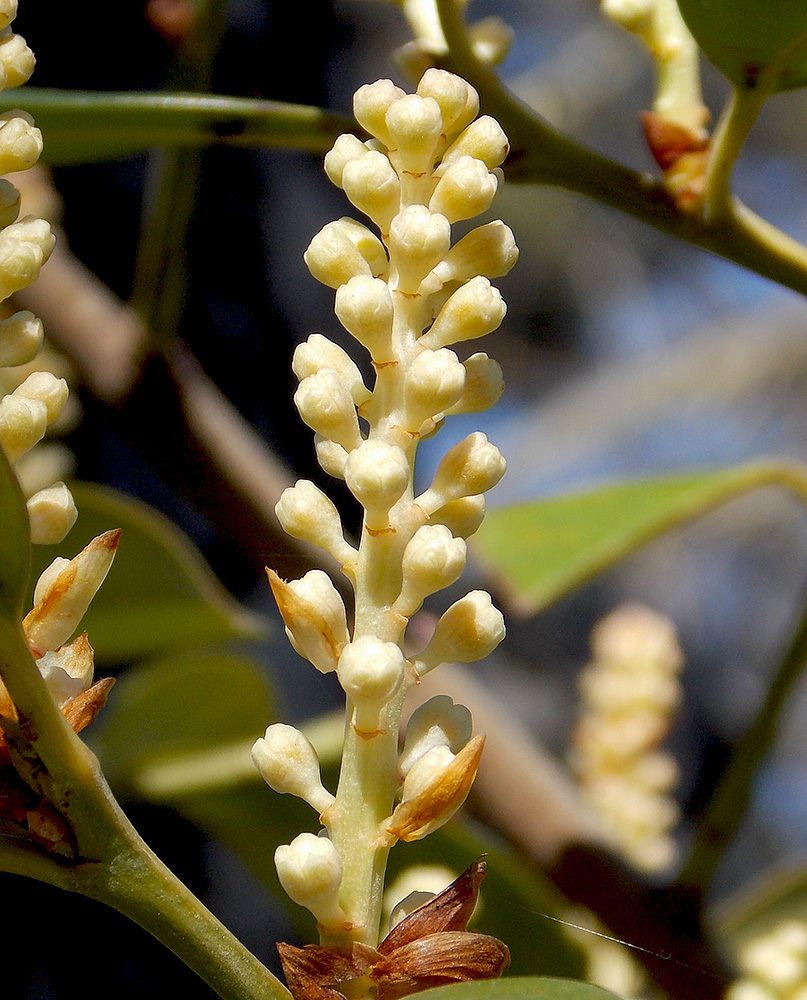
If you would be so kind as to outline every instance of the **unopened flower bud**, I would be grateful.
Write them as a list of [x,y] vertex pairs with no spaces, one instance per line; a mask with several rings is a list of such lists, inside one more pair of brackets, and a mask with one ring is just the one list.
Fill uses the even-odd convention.
[[448,695],[437,695],[418,707],[407,722],[405,743],[399,762],[399,771],[403,778],[407,776],[413,764],[432,749],[439,746],[447,747],[453,754],[457,754],[471,739],[472,731],[472,723],[471,714],[465,706],[453,703]]
[[440,168],[441,172],[458,161],[462,156],[469,156],[483,162],[489,171],[503,163],[509,151],[509,145],[506,135],[496,120],[489,116],[482,116],[468,126],[457,138],[442,156]]
[[459,497],[475,495],[488,491],[500,481],[506,470],[505,460],[499,451],[482,432],[474,432],[448,451],[440,463],[430,488],[415,501],[428,514],[435,512],[446,503]]
[[392,143],[396,164],[400,169],[416,175],[424,173],[432,168],[438,143],[443,129],[443,124],[440,106],[433,98],[412,93],[391,104],[386,116],[386,122]]
[[422,793],[430,784],[436,775],[455,759],[455,755],[447,745],[439,744],[432,747],[414,761],[409,768],[403,784],[402,795],[402,801],[407,801]]
[[57,571],[49,570],[46,588],[38,585],[35,592],[36,603],[23,622],[23,628],[31,648],[41,654],[49,650],[56,650],[70,638],[111,567],[121,534],[120,530],[112,530],[97,536],[75,557],[65,564],[60,563]]
[[476,532],[484,520],[486,508],[485,495],[476,495],[456,499],[442,506],[431,515],[431,523],[437,523],[446,525],[455,537],[468,538]]
[[469,38],[473,52],[478,60],[491,66],[497,66],[504,61],[511,49],[514,39],[514,31],[508,24],[499,17],[492,16],[476,22],[469,27]]
[[376,150],[367,150],[364,154],[349,161],[344,167],[342,177],[342,186],[349,200],[362,212],[370,218],[378,225],[382,232],[386,232],[392,219],[396,214],[400,206],[400,182],[398,176],[386,155]]
[[19,311],[0,323],[0,367],[13,367],[26,364],[38,355],[43,339],[43,327],[41,321],[28,311]]
[[43,145],[41,133],[30,118],[22,112],[14,111],[0,115],[0,172],[7,173],[28,169],[36,163],[41,154]]
[[33,400],[41,400],[46,406],[48,425],[56,420],[63,410],[68,398],[69,390],[65,379],[58,378],[49,371],[37,371],[28,376],[14,391],[14,395]]
[[356,276],[337,290],[335,301],[335,312],[345,329],[369,350],[374,360],[379,361],[386,360],[390,350],[393,316],[393,306],[389,288],[385,281],[367,276]]
[[348,453],[341,445],[331,440],[315,434],[314,442],[317,460],[321,468],[329,475],[338,479],[344,479],[345,469]]
[[92,685],[94,669],[94,655],[85,631],[71,643],[53,651],[48,651],[35,662],[55,702],[61,707],[87,690]]
[[323,369],[303,379],[294,395],[294,402],[304,422],[316,432],[340,444],[348,450],[358,447],[362,440],[354,402],[344,379],[333,370]]
[[387,258],[382,244],[367,228],[351,219],[340,219],[325,226],[312,240],[303,257],[312,275],[318,280],[332,288],[338,288],[356,275],[372,276],[385,271]]
[[440,178],[429,202],[429,210],[444,215],[450,223],[472,218],[487,210],[492,203],[498,188],[498,179],[482,161],[471,156],[464,155],[452,162]]
[[21,36],[12,33],[11,29],[7,27],[0,34],[0,64],[5,76],[4,88],[12,88],[20,86],[28,81],[35,67],[35,58],[31,50]]
[[405,92],[393,84],[391,80],[385,79],[360,87],[354,96],[353,104],[354,116],[361,126],[372,135],[381,140],[389,148],[393,147],[386,121],[387,112],[393,103],[405,97]]
[[396,215],[390,226],[389,242],[390,250],[397,272],[397,289],[409,294],[414,294],[423,279],[449,252],[451,231],[449,220],[442,215],[432,212],[423,205],[409,205]]
[[373,735],[379,731],[381,712],[398,690],[404,678],[405,660],[399,646],[392,642],[384,642],[372,636],[362,636],[346,646],[340,657],[337,671],[340,682],[346,694],[355,706],[354,727],[357,731],[366,735]]
[[364,384],[361,374],[356,364],[340,346],[320,334],[312,334],[305,343],[298,345],[294,352],[292,363],[292,369],[299,381],[324,369],[329,369],[337,373],[348,388],[354,402],[358,407],[371,398],[371,393]]
[[13,21],[17,14],[17,0],[0,0],[0,30],[4,29]]
[[416,672],[420,676],[442,663],[451,662],[469,663],[483,659],[491,653],[505,637],[506,631],[503,617],[500,611],[492,605],[490,595],[483,591],[476,590],[471,592],[450,606],[440,618],[430,641],[424,650],[413,659]]
[[299,480],[295,485],[284,490],[275,508],[276,514],[284,530],[289,534],[301,540],[310,542],[327,550],[344,565],[353,564],[357,555],[356,550],[345,541],[338,511],[330,499],[310,480]]
[[323,928],[336,928],[345,923],[345,915],[338,903],[338,894],[342,876],[342,865],[335,847],[329,839],[309,833],[302,833],[289,844],[277,848],[274,858],[280,882],[286,892],[294,902],[310,910]]
[[4,299],[13,293],[28,286],[36,279],[42,266],[49,257],[55,243],[55,239],[48,224],[44,221],[29,216],[5,228],[0,234],[0,299]]
[[380,441],[367,440],[350,453],[345,468],[345,479],[347,486],[365,510],[365,526],[371,530],[380,530],[389,526],[388,514],[391,507],[402,496],[410,482],[410,467],[403,449]]
[[460,131],[477,116],[479,108],[479,99],[476,90],[463,79],[447,71],[430,67],[422,76],[416,91],[420,96],[433,98],[440,107],[444,134],[450,135]]
[[63,540],[77,519],[77,510],[71,492],[63,482],[59,482],[47,488],[39,491],[29,498],[26,505],[30,524],[32,544],[56,544]]
[[324,159],[324,168],[329,179],[338,187],[342,187],[342,176],[344,168],[350,161],[357,158],[367,152],[368,148],[359,138],[349,132],[337,138],[332,148],[326,155]]
[[466,372],[464,392],[455,405],[445,411],[446,415],[481,412],[491,408],[500,398],[504,390],[504,381],[501,367],[498,362],[490,358],[486,353],[478,352],[471,356],[463,364]]
[[0,444],[8,460],[12,464],[35,445],[44,436],[47,426],[47,408],[44,401],[36,399],[32,400],[13,393],[0,399]]
[[415,359],[408,369],[405,387],[405,428],[413,433],[417,432],[424,420],[446,411],[462,397],[465,384],[465,369],[454,352],[447,349],[431,350],[426,348]]
[[474,229],[455,244],[425,279],[420,290],[422,294],[439,290],[448,282],[464,282],[478,275],[494,278],[507,274],[518,260],[518,251],[511,229],[500,221],[495,221]]
[[295,650],[323,673],[335,670],[340,653],[349,640],[344,603],[329,577],[322,570],[311,570],[302,579],[286,583],[272,570],[267,568],[269,581],[289,638]]
[[402,561],[402,590],[394,605],[395,612],[407,618],[414,614],[427,596],[450,585],[458,579],[464,569],[466,558],[466,545],[463,539],[453,537],[446,526],[436,524],[419,527],[405,548]]
[[491,285],[486,277],[480,275],[471,279],[454,292],[442,307],[430,329],[420,339],[420,343],[433,349],[457,342],[475,339],[487,335],[498,328],[506,313],[506,306],[498,289]]
[[287,793],[303,799],[322,815],[334,800],[334,796],[325,789],[321,780],[319,761],[314,747],[306,737],[292,726],[279,724],[267,727],[264,737],[255,741],[252,750],[252,758],[259,772],[269,786],[279,793]]

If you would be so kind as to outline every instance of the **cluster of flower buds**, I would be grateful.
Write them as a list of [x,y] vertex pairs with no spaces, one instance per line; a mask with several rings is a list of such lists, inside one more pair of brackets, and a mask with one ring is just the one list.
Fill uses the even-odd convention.
[[[303,421],[313,430],[318,461],[327,474],[343,480],[365,511],[359,546],[347,541],[335,504],[312,482],[303,480],[284,492],[275,510],[287,533],[323,548],[339,562],[355,593],[355,621],[350,628],[342,597],[326,573],[316,570],[288,583],[269,570],[270,582],[291,643],[318,671],[335,673],[347,696],[348,726],[340,787],[335,797],[323,788],[314,748],[292,727],[274,725],[256,742],[252,756],[269,786],[301,797],[320,813],[323,836],[302,835],[275,855],[281,881],[291,896],[310,909],[331,939],[345,932],[375,945],[377,929],[360,926],[368,915],[356,913],[357,854],[385,852],[395,840],[418,840],[447,821],[466,798],[479,763],[484,737],[472,737],[469,712],[446,698],[435,698],[413,716],[397,769],[398,718],[405,690],[442,662],[473,662],[489,654],[504,637],[504,620],[486,593],[475,591],[454,603],[441,617],[427,646],[410,658],[402,650],[407,623],[429,596],[455,582],[465,568],[466,538],[479,528],[485,509],[484,495],[505,473],[505,460],[481,432],[472,434],[445,454],[429,487],[417,497],[412,486],[418,441],[434,433],[448,415],[482,411],[495,403],[504,388],[500,366],[482,351],[461,359],[451,347],[492,333],[504,319],[505,305],[490,279],[507,273],[518,258],[512,233],[501,221],[471,229],[452,246],[451,226],[488,210],[499,186],[508,140],[493,118],[478,116],[478,95],[465,81],[443,70],[429,69],[412,95],[385,79],[359,89],[353,102],[356,119],[372,138],[341,135],[325,159],[326,174],[375,225],[378,234],[350,217],[329,224],[312,240],[304,257],[312,274],[334,290],[337,319],[368,354],[376,378],[370,387],[346,351],[317,333],[296,349],[292,367],[300,382],[294,399]],[[367,780],[376,759],[346,778],[346,772],[364,752],[378,760],[377,791],[363,789],[368,811],[378,817],[368,824],[354,816],[356,783]]]
[[572,738],[573,763],[583,790],[622,852],[635,867],[649,873],[666,869],[676,858],[676,847],[670,833],[678,818],[678,809],[670,794],[677,779],[677,765],[671,755],[659,747],[668,733],[681,697],[679,675],[683,660],[672,622],[642,605],[624,605],[599,622],[592,635],[593,660],[582,673],[579,684],[583,711]]
[[726,1000],[797,1000],[807,995],[807,924],[800,920],[790,919],[778,924],[764,934],[749,941],[740,950],[737,961],[743,976],[733,982],[726,993]]
[[[47,371],[35,371],[0,399],[0,447],[13,466],[44,437],[47,429],[60,415],[66,404],[68,391],[66,382]],[[20,204],[19,191],[4,177],[0,182],[0,302],[32,283],[52,251],[54,239],[47,222],[30,216],[18,219]],[[62,539],[75,521],[76,511],[71,494],[64,483],[59,482],[36,491],[28,500],[32,542],[43,544],[56,543]],[[25,170],[34,165],[42,152],[42,135],[25,112],[17,110],[0,114],[0,174]],[[0,368],[17,368],[29,364],[39,352],[43,336],[42,323],[28,311],[7,314],[0,322]],[[34,57],[22,38],[12,33],[10,25],[16,14],[17,0],[0,0],[0,89],[25,83],[34,69]]]

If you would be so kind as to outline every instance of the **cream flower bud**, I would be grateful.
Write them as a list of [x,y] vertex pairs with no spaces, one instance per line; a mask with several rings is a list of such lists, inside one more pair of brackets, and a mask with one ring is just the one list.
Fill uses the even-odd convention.
[[423,205],[409,205],[397,214],[391,223],[389,238],[390,253],[397,271],[397,290],[414,295],[423,279],[449,251],[451,233],[449,221],[443,215],[431,212]]
[[0,235],[0,299],[5,299],[14,292],[26,287],[36,279],[42,266],[48,258],[56,241],[48,224],[43,220],[26,217],[21,220],[5,228]]
[[324,159],[324,168],[329,179],[338,187],[342,187],[342,176],[344,168],[350,161],[357,158],[367,152],[368,147],[353,134],[347,133],[337,138],[332,148],[326,155]]
[[336,928],[345,923],[345,915],[338,903],[338,894],[342,876],[342,865],[335,847],[329,839],[309,833],[302,833],[289,844],[278,847],[274,856],[275,863],[281,885],[294,902],[310,910],[323,928]]
[[345,381],[340,375],[329,369],[324,369],[303,379],[294,395],[294,402],[304,422],[316,432],[340,444],[348,450],[358,447],[362,440],[355,405]]
[[335,670],[339,656],[344,646],[349,640],[344,603],[329,577],[322,570],[312,570],[298,581],[284,582],[272,569],[266,568],[269,582],[279,610],[284,622],[286,633],[294,649],[321,672],[325,673]]
[[422,345],[435,349],[452,343],[474,339],[487,335],[497,329],[506,315],[506,306],[498,289],[491,285],[487,278],[481,275],[473,278],[454,292],[442,307],[430,329],[419,340]]
[[386,123],[393,147],[396,164],[401,169],[414,174],[424,173],[432,168],[438,143],[443,129],[443,124],[440,106],[433,98],[413,94],[403,97],[391,105],[386,115]]
[[299,480],[295,485],[284,490],[275,508],[276,514],[284,530],[289,534],[301,540],[310,542],[327,550],[345,566],[354,563],[357,556],[356,550],[345,541],[338,511],[330,499],[310,480]]
[[479,110],[479,98],[475,89],[460,77],[447,71],[430,67],[422,76],[416,91],[420,96],[433,98],[440,107],[444,134],[449,135],[460,131],[475,118]]
[[407,430],[413,433],[417,432],[424,420],[441,413],[457,402],[462,396],[465,385],[466,370],[453,351],[442,349],[435,351],[427,349],[420,353],[409,367],[405,387],[405,425]]
[[85,631],[72,642],[54,651],[48,651],[35,662],[56,703],[61,707],[88,689],[92,683],[94,670],[94,655]]
[[337,373],[347,386],[356,406],[360,406],[371,398],[372,394],[364,384],[361,374],[356,364],[340,346],[320,334],[312,334],[305,343],[298,345],[294,352],[291,369],[300,381],[311,375],[318,373],[322,369],[329,369]]
[[0,231],[16,220],[19,214],[20,202],[20,194],[18,189],[9,181],[4,178],[0,178]]
[[29,116],[19,110],[0,115],[0,172],[7,173],[28,169],[36,163],[42,151],[43,146],[41,132],[33,123]]
[[0,0],[0,30],[4,29],[13,21],[17,14],[17,0]]
[[448,451],[440,463],[431,486],[426,492],[416,499],[416,503],[429,515],[451,500],[486,492],[498,483],[506,470],[505,460],[497,448],[480,432],[474,432]]
[[455,537],[468,538],[476,532],[483,522],[486,510],[486,504],[484,495],[462,497],[445,504],[432,514],[430,523],[438,523],[446,525]]
[[400,182],[398,176],[386,155],[376,150],[367,150],[364,154],[346,163],[342,175],[342,186],[349,200],[362,212],[374,221],[384,233],[386,232],[392,219],[396,214],[400,206]]
[[339,443],[315,434],[314,440],[316,457],[321,468],[329,475],[338,479],[344,479],[345,469],[348,453]]
[[390,149],[392,145],[386,121],[387,112],[393,103],[405,97],[405,92],[393,84],[391,80],[385,79],[360,87],[354,96],[353,105],[354,115],[359,124],[372,135],[379,139]]
[[381,712],[398,690],[403,680],[405,671],[405,660],[399,646],[392,642],[384,642],[372,636],[362,636],[346,646],[340,656],[337,671],[340,683],[355,707],[353,726],[359,732],[370,735],[379,732]]
[[0,444],[9,462],[13,463],[35,445],[44,436],[47,426],[47,407],[43,401],[36,399],[32,400],[13,393],[0,399]]
[[65,564],[59,563],[56,572],[53,566],[47,571],[47,586],[38,584],[35,593],[36,604],[23,621],[23,628],[31,648],[41,654],[46,651],[58,649],[70,638],[111,567],[121,534],[120,530],[112,530],[94,538],[78,555]]
[[414,763],[435,747],[441,746],[446,747],[455,755],[471,740],[472,730],[472,720],[470,711],[463,705],[453,703],[448,695],[437,695],[418,707],[407,724],[404,746],[399,762],[399,771],[402,776],[406,777]]
[[267,727],[264,737],[255,741],[251,752],[253,760],[264,781],[279,794],[291,794],[304,800],[322,815],[334,800],[334,796],[325,789],[321,780],[319,761],[314,747],[306,737],[292,726],[280,724]]
[[43,339],[43,324],[29,311],[19,311],[0,323],[0,368],[24,365],[35,358],[41,347]]
[[403,449],[380,441],[367,440],[349,454],[345,468],[345,479],[347,486],[365,510],[365,525],[370,530],[381,530],[389,526],[389,509],[402,496],[410,482],[410,467]]
[[427,751],[420,757],[412,763],[405,777],[402,793],[402,801],[407,801],[422,793],[440,772],[444,770],[456,757],[447,745],[436,745]]
[[481,412],[491,408],[500,398],[504,390],[504,381],[501,366],[482,351],[470,356],[463,364],[466,372],[464,392],[455,405],[445,410],[446,415],[453,414]]
[[48,425],[56,420],[63,410],[68,398],[69,390],[65,379],[58,378],[49,371],[40,371],[30,374],[14,391],[14,395],[33,400],[41,400],[46,406]]
[[304,255],[305,261],[312,275],[318,280],[332,288],[337,288],[358,274],[370,276],[385,272],[387,260],[383,245],[367,228],[354,220],[344,218],[328,224],[314,237]]
[[425,279],[420,290],[422,294],[439,290],[448,282],[464,282],[478,275],[494,278],[508,273],[518,259],[518,250],[511,229],[500,221],[496,221],[474,229],[455,244],[442,260]]
[[27,82],[35,67],[35,58],[31,50],[21,36],[12,33],[11,28],[5,28],[0,35],[0,64],[5,76],[4,87],[9,88],[17,87]]
[[483,162],[489,170],[501,165],[509,152],[509,143],[505,134],[496,120],[489,116],[482,116],[467,127],[457,138],[441,157],[440,173],[464,156],[469,156]]
[[506,632],[504,620],[500,611],[492,605],[490,595],[483,591],[476,590],[471,592],[450,606],[440,618],[430,641],[422,652],[412,659],[418,676],[422,676],[431,669],[445,662],[457,662],[466,663],[478,661],[489,655],[505,637]]
[[498,180],[495,174],[491,173],[483,162],[470,156],[461,156],[450,165],[440,179],[429,202],[429,210],[443,215],[452,223],[471,218],[487,210],[492,203],[498,189]]
[[403,588],[393,607],[396,613],[409,617],[416,612],[424,599],[431,594],[450,585],[458,579],[464,569],[466,558],[466,545],[463,539],[453,537],[446,526],[436,524],[419,527],[405,548],[402,561]]
[[59,482],[34,494],[26,503],[30,524],[32,544],[55,544],[63,540],[77,519],[77,510],[71,492],[63,482]]
[[513,29],[499,17],[491,16],[474,23],[469,30],[469,37],[474,55],[478,60],[491,66],[497,66],[504,61],[511,50],[515,35]]
[[356,276],[336,290],[335,311],[338,318],[347,331],[369,350],[375,361],[385,361],[390,351],[393,317],[393,306],[389,288],[386,282],[366,276]]

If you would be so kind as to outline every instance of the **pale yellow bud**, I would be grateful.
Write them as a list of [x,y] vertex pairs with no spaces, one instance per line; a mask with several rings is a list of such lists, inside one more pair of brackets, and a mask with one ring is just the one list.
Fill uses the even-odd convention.
[[432,98],[414,94],[405,96],[391,105],[386,116],[386,123],[393,146],[395,160],[400,169],[416,175],[425,173],[433,167],[437,148],[443,129],[443,123],[439,104]]
[[385,233],[400,206],[400,182],[398,176],[386,155],[378,151],[368,150],[362,155],[351,160],[345,164],[342,175],[342,186],[348,198],[359,210],[370,218]]
[[399,772],[405,778],[414,763],[435,747],[442,746],[447,747],[453,754],[457,754],[471,739],[472,731],[472,723],[471,714],[465,706],[453,703],[448,695],[437,695],[428,700],[413,713],[406,727],[406,736],[403,750],[399,762]]
[[402,561],[403,580],[401,593],[393,605],[395,612],[407,618],[414,614],[427,596],[448,586],[459,578],[465,566],[466,556],[466,545],[463,539],[453,537],[446,526],[438,524],[421,526],[415,533],[405,548]]
[[30,525],[32,544],[56,544],[63,540],[74,524],[78,513],[71,492],[63,482],[59,482],[36,493],[26,503]]
[[482,412],[492,407],[500,398],[504,390],[504,381],[501,366],[486,354],[479,351],[463,362],[466,373],[464,390],[462,396],[455,405],[445,410],[446,415],[465,413]]
[[35,67],[35,58],[31,50],[21,36],[12,33],[11,29],[7,27],[0,34],[0,64],[5,76],[4,87],[11,88],[20,86],[28,81]]
[[429,202],[430,211],[442,214],[452,223],[471,218],[487,210],[492,203],[498,189],[498,179],[482,161],[471,156],[461,156],[446,169],[438,183]]
[[450,223],[443,215],[431,212],[423,205],[410,205],[395,216],[390,227],[389,242],[391,257],[397,272],[395,288],[409,294],[414,294],[423,279],[449,251],[451,234]]
[[291,794],[304,800],[321,814],[333,803],[335,797],[322,786],[319,762],[315,748],[303,734],[290,725],[276,724],[267,728],[264,737],[256,740],[252,748],[252,758],[260,774],[270,787],[280,794]]
[[17,0],[0,0],[0,30],[4,29],[13,21],[17,14]]
[[48,224],[44,221],[29,216],[5,228],[0,234],[0,299],[5,299],[14,292],[26,287],[36,279],[42,266],[48,258],[54,245],[55,240]]
[[500,325],[506,313],[506,306],[498,289],[491,285],[489,279],[480,275],[471,279],[454,292],[444,304],[431,327],[419,340],[422,345],[434,349],[457,342],[480,338],[496,330]]
[[776,991],[779,995],[797,985],[798,981],[807,977],[807,925],[798,920],[788,920],[779,924],[766,934],[751,941],[742,948],[739,957],[740,964],[744,972],[757,978]]
[[386,282],[366,276],[356,276],[336,290],[335,311],[344,328],[369,350],[374,360],[379,361],[385,360],[390,351],[393,317],[393,306],[389,288]]
[[484,495],[476,495],[456,499],[440,507],[431,517],[431,523],[438,523],[446,525],[455,537],[468,538],[476,532],[484,520],[486,509],[486,503]]
[[405,386],[405,428],[415,434],[425,419],[436,416],[449,408],[461,398],[464,390],[466,370],[454,352],[447,349],[433,350],[425,349],[415,359],[408,369]]
[[600,663],[596,663],[581,673],[579,685],[581,693],[590,708],[608,715],[616,715],[629,709],[647,709],[670,713],[679,705],[681,697],[680,685],[676,677],[649,670],[644,672],[615,669]]
[[510,51],[514,40],[515,34],[512,28],[499,17],[491,16],[474,23],[469,30],[469,37],[474,54],[478,60],[492,66],[496,66],[503,62]]
[[457,138],[441,157],[440,173],[464,156],[469,156],[483,162],[489,170],[501,165],[509,152],[509,145],[506,135],[496,120],[489,116],[482,116],[466,128]]
[[751,979],[740,979],[730,985],[725,995],[725,1000],[781,1000],[777,991],[771,989],[763,984]]
[[39,400],[43,402],[46,408],[48,424],[54,422],[62,412],[67,401],[69,393],[68,385],[65,379],[58,378],[49,371],[40,371],[30,374],[14,391],[13,395],[32,400]]
[[275,508],[276,515],[285,531],[292,536],[317,545],[327,550],[344,565],[352,565],[355,561],[358,552],[344,540],[340,517],[334,503],[310,480],[299,480],[294,486],[284,490]]
[[410,467],[403,449],[380,441],[367,440],[349,454],[345,468],[345,479],[347,486],[365,510],[365,526],[371,530],[381,530],[389,526],[389,509],[404,493],[410,482]]
[[302,833],[289,844],[278,847],[274,856],[275,863],[281,885],[294,902],[310,910],[324,929],[341,927],[345,921],[345,916],[338,903],[338,894],[342,876],[342,866],[336,849],[329,839],[308,833]]
[[621,669],[644,673],[648,671],[675,674],[680,670],[683,662],[683,655],[677,640],[675,625],[669,618],[639,604],[628,604],[620,607],[599,622],[592,633],[592,649],[596,662],[613,665]]
[[348,453],[346,449],[336,442],[315,434],[314,440],[316,457],[321,468],[329,475],[338,479],[344,479]]
[[323,673],[335,670],[341,650],[349,640],[344,603],[329,577],[322,570],[311,570],[302,579],[287,583],[279,578],[271,569],[267,568],[267,574],[277,605],[286,627],[286,632],[295,650]]
[[402,801],[405,802],[414,798],[428,788],[438,774],[455,760],[455,756],[447,745],[436,745],[429,749],[412,763],[406,774],[402,791]]
[[43,339],[43,327],[41,321],[28,311],[19,311],[0,323],[0,367],[13,367],[26,364],[34,359],[40,350]]
[[405,660],[399,646],[392,642],[384,642],[372,636],[364,636],[345,646],[339,659],[337,670],[339,681],[355,708],[353,723],[355,729],[367,736],[379,732],[381,712],[397,692],[404,678],[405,670]]
[[506,632],[504,619],[500,611],[492,605],[490,595],[483,591],[476,590],[471,592],[450,606],[440,618],[430,641],[424,650],[413,659],[416,672],[420,676],[442,663],[449,662],[469,663],[483,659],[491,653],[505,637]]
[[440,290],[447,282],[464,282],[479,275],[495,278],[508,273],[518,260],[518,250],[511,229],[500,221],[496,221],[474,229],[455,244],[442,260],[425,279],[420,290],[423,294]]
[[0,114],[0,172],[7,173],[28,169],[36,163],[42,151],[43,146],[41,132],[34,126],[30,117],[19,111]]
[[350,161],[359,157],[366,153],[369,147],[353,134],[348,133],[339,136],[331,150],[326,155],[324,159],[324,168],[328,177],[336,186],[341,187],[343,170]]
[[299,381],[324,369],[329,369],[339,375],[348,389],[356,406],[360,406],[371,398],[372,394],[364,384],[361,374],[356,364],[340,346],[320,334],[312,334],[305,343],[298,345],[294,352],[292,363],[292,369]]
[[506,471],[506,462],[499,451],[482,432],[474,432],[448,451],[440,463],[430,488],[415,500],[427,514],[431,514],[450,501],[465,496],[471,496],[486,492],[498,483]]
[[43,401],[37,399],[31,400],[15,393],[5,396],[0,402],[0,444],[9,462],[13,463],[35,445],[44,436],[47,426],[47,407]]
[[373,276],[384,273],[387,266],[387,258],[382,244],[368,229],[354,220],[344,218],[328,224],[314,237],[304,255],[305,261],[312,275],[318,280],[332,288],[337,288],[357,275]]
[[121,534],[119,530],[113,530],[96,537],[74,558],[54,571],[52,567],[48,573],[47,586],[38,585],[35,593],[36,603],[23,622],[23,628],[32,649],[41,653],[57,649],[65,643],[73,633],[111,567]]
[[447,71],[430,67],[422,76],[416,91],[420,96],[433,98],[440,107],[444,134],[450,135],[461,130],[475,118],[479,109],[479,99],[476,90],[463,79]]
[[387,113],[393,103],[405,97],[405,92],[393,84],[391,80],[385,79],[360,87],[354,96],[353,104],[354,116],[361,126],[372,135],[379,139],[390,149],[393,145],[389,133],[386,121]]
[[331,369],[323,369],[303,379],[294,395],[294,402],[303,420],[312,430],[340,444],[349,451],[361,444],[361,436],[355,404],[344,379]]

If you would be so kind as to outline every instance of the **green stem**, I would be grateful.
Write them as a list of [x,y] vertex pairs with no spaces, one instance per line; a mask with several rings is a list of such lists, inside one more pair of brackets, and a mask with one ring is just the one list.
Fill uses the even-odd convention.
[[706,225],[716,223],[727,218],[732,214],[731,177],[734,166],[747,137],[765,101],[769,95],[759,88],[751,90],[744,88],[735,87],[712,138],[706,174],[706,183],[703,207],[703,218]]
[[700,76],[700,59],[699,48],[682,18],[676,0],[656,0],[653,15],[655,37],[658,41],[658,48],[653,51],[658,77],[653,110],[666,120],[679,124],[696,135],[703,132],[707,112],[703,105]]

